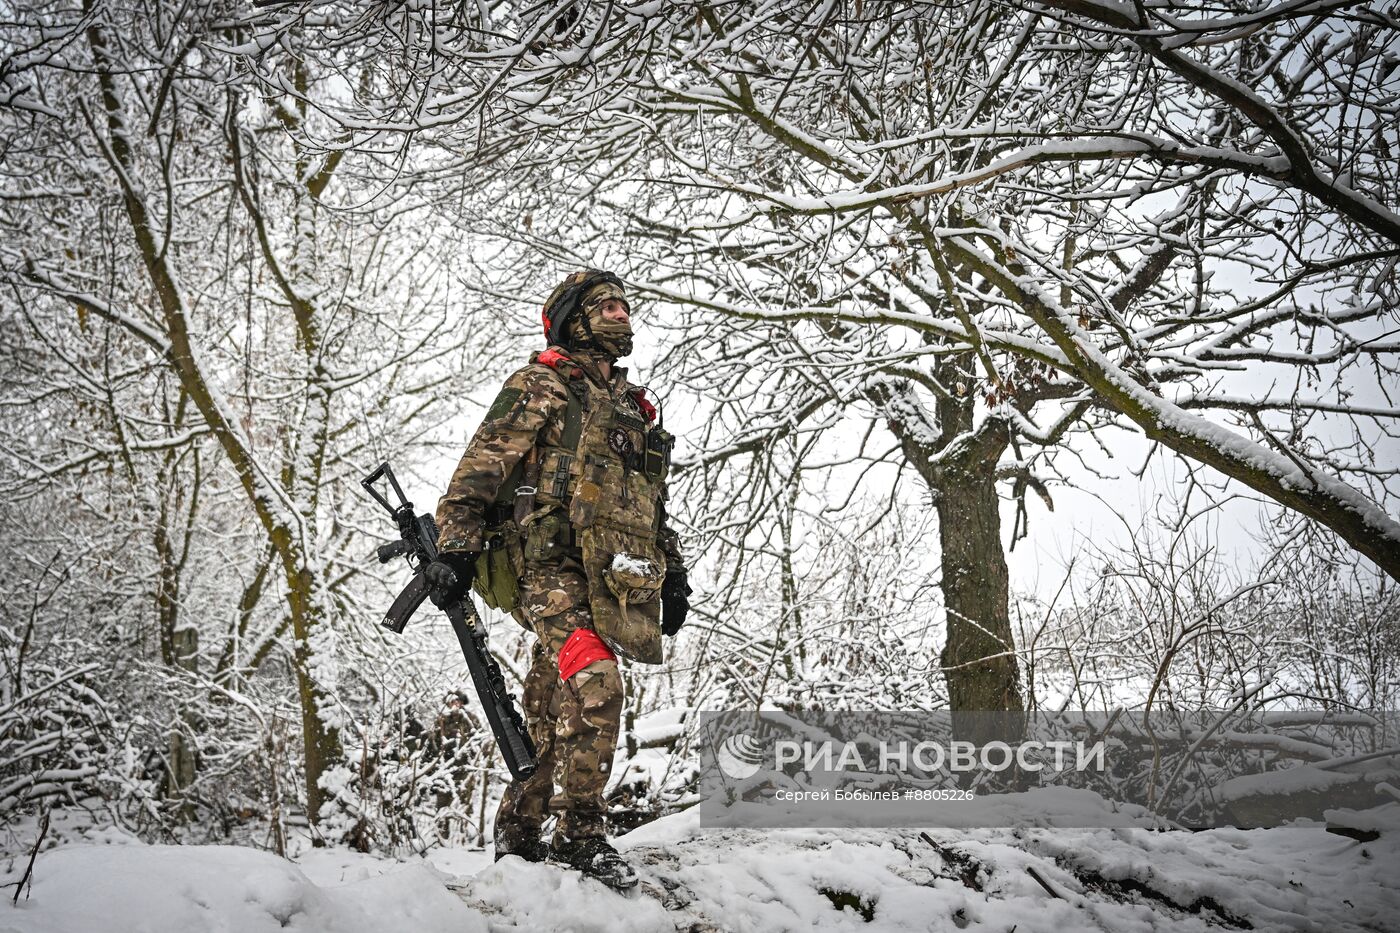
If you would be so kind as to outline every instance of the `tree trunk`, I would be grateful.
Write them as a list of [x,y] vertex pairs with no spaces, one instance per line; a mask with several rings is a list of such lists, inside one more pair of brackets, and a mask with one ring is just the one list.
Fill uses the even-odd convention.
[[937,507],[942,558],[942,589],[947,617],[947,642],[940,659],[948,684],[950,707],[955,711],[995,711],[1024,709],[1009,617],[1009,578],[1000,532],[999,501],[995,486],[995,459],[961,468],[944,469],[938,490]]
[[[132,321],[88,298],[84,305],[128,328],[159,352],[179,378],[181,386],[223,449],[283,566],[288,586],[287,597],[295,642],[294,663],[302,717],[309,822],[316,824],[325,795],[320,786],[321,775],[340,758],[339,734],[334,725],[325,721],[327,694],[317,677],[314,638],[319,624],[326,624],[316,593],[316,575],[308,565],[307,544],[296,531],[315,529],[314,515],[327,434],[325,414],[329,404],[326,375],[317,364],[312,367],[319,385],[313,386],[307,405],[313,413],[310,431],[314,448],[307,458],[296,455],[307,448],[296,447],[282,478],[283,490],[275,490],[276,477],[262,468],[247,438],[203,367],[172,255],[157,235],[165,226],[153,218],[138,180],[137,160],[117,80],[118,66],[109,52],[103,25],[96,17],[86,30],[106,114],[106,137],[93,127],[120,189],[127,218],[159,303],[164,325],[163,332]],[[312,357],[319,349],[312,305],[287,285],[259,213],[252,215],[268,264],[291,298],[300,346]],[[306,185],[313,197],[323,188],[338,157]],[[231,155],[240,173],[237,133],[230,135]],[[286,496],[290,490],[310,490],[312,495]],[[293,511],[291,500],[304,503],[300,515]],[[84,11],[93,16],[93,3],[89,0]],[[37,277],[37,267],[30,266],[31,277]]]
[[327,624],[314,593],[314,575],[304,567],[286,566],[288,598],[294,640],[293,667],[299,696],[303,738],[308,820],[315,826],[320,820],[322,805],[327,801],[327,795],[320,784],[320,777],[341,758],[340,732],[327,721],[323,708],[329,700],[316,675],[314,666],[318,658],[311,641],[319,626]]
[[[183,704],[178,714],[178,722],[169,733],[169,767],[167,795],[172,798],[184,797],[186,789],[194,784],[197,770],[196,749],[190,737],[198,732],[202,724],[195,709]],[[173,630],[170,641],[174,666],[193,673],[198,671],[199,632],[190,625]],[[181,818],[187,822],[195,817],[194,805],[187,799],[181,805],[178,812]]]
[[[956,357],[940,365],[937,380],[959,394],[937,399],[935,425],[928,422],[910,386],[883,384],[873,397],[887,409],[890,428],[899,440],[906,458],[927,484],[938,513],[942,563],[941,585],[947,618],[947,642],[939,660],[948,683],[950,708],[956,713],[982,711],[1022,711],[1024,707],[1009,615],[1009,575],[1002,543],[995,468],[1010,439],[1008,425],[998,418],[987,418],[975,431],[972,380]],[[983,733],[980,727],[959,728],[962,719],[955,720],[955,732],[970,739]]]

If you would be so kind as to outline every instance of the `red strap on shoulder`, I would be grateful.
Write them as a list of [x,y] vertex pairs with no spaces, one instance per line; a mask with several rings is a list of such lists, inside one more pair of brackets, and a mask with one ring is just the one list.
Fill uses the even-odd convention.
[[546,349],[538,354],[536,358],[536,362],[553,367],[557,369],[563,363],[571,362],[569,358],[555,350],[551,349]]
[[646,388],[636,388],[631,394],[634,399],[649,422],[655,422],[657,415],[657,410],[655,406],[645,398]]
[[615,656],[593,630],[580,628],[574,630],[568,638],[560,651],[558,661],[561,680],[566,681],[579,671],[598,660],[616,660]]

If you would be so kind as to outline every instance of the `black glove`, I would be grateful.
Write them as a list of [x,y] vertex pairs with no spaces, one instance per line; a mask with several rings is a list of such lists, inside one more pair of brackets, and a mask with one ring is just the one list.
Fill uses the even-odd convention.
[[440,609],[460,602],[467,594],[475,575],[476,552],[460,551],[439,552],[438,558],[429,564],[424,571],[425,578],[430,585],[429,598]]
[[689,608],[688,596],[693,592],[687,581],[687,573],[683,570],[671,570],[666,573],[661,591],[662,625],[662,633],[667,636],[674,636],[684,624]]

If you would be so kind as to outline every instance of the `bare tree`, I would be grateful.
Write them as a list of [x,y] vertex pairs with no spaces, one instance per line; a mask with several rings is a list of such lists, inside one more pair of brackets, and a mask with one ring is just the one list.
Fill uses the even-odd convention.
[[[873,365],[834,392],[816,375],[779,405],[790,421],[820,410],[820,396],[874,404],[939,507],[949,639],[944,658],[956,708],[1018,706],[995,479],[1009,473],[1023,491],[1043,482],[1019,454],[1004,464],[1001,454],[1027,440],[1054,445],[1093,408],[1329,527],[1393,576],[1400,576],[1400,526],[1385,513],[1394,468],[1375,459],[1375,444],[1392,431],[1394,271],[1399,229],[1385,203],[1396,191],[1385,126],[1394,126],[1394,69],[1384,55],[1386,14],[1364,7],[1334,18],[1330,5],[1301,4],[1201,18],[1184,9],[1125,12],[1083,4],[1012,5],[792,3],[701,8],[672,3],[641,17],[624,5],[562,4],[550,12],[504,3],[478,21],[462,10],[435,19],[381,6],[351,25],[328,14],[326,30],[404,42],[416,67],[382,66],[369,94],[338,114],[348,133],[419,132],[465,153],[449,170],[491,162],[497,177],[532,179],[531,192],[499,203],[491,226],[521,240],[545,229],[583,255],[619,255],[600,245],[620,231],[653,246],[626,256],[633,279],[658,297],[753,321],[813,321],[812,369],[827,366],[821,341],[852,327],[885,331],[878,350],[901,354],[895,377]],[[1335,133],[1354,116],[1365,129]]]
[[[337,115],[356,134],[461,128],[459,149],[497,158],[509,144],[511,167],[578,179],[555,211],[569,214],[614,190],[666,212],[653,215],[734,251],[809,251],[756,305],[710,302],[714,310],[898,327],[952,341],[980,355],[989,384],[1006,381],[993,350],[1049,365],[1154,439],[1328,526],[1393,576],[1400,575],[1400,530],[1381,504],[1390,470],[1367,463],[1367,440],[1389,429],[1395,408],[1356,402],[1341,378],[1368,379],[1377,394],[1394,375],[1390,321],[1397,242],[1392,144],[1396,69],[1384,50],[1390,14],[1372,7],[1301,3],[1201,18],[1183,7],[1130,13],[1084,4],[943,6],[796,2],[703,9],[675,3],[641,16],[625,5],[581,3],[422,13],[381,5],[351,22],[329,11],[320,26],[335,35],[371,35],[419,54],[407,70],[386,59],[368,93]],[[1331,414],[1366,428],[1358,443],[1330,450],[1267,418]],[[1276,388],[1242,395],[1227,378],[1244,369]],[[1308,394],[1305,376],[1321,370],[1332,397]],[[936,314],[909,287],[912,279],[940,303]],[[698,191],[704,211],[680,211]],[[890,297],[877,304],[866,282]]]
[[[84,342],[98,336],[122,347],[120,356],[103,347],[98,357],[134,360],[136,373],[91,372],[71,365],[69,379],[89,379],[99,391],[122,385],[109,424],[136,435],[92,448],[75,461],[32,465],[13,479],[61,481],[84,463],[128,462],[128,479],[137,490],[154,478],[153,499],[136,499],[154,513],[162,655],[170,666],[195,674],[196,652],[208,650],[214,671],[226,677],[261,663],[285,643],[299,701],[307,808],[312,822],[344,812],[349,772],[340,737],[353,720],[338,692],[336,623],[369,545],[357,536],[354,481],[398,443],[421,447],[444,388],[470,386],[475,374],[459,360],[473,335],[450,336],[444,302],[450,244],[397,243],[394,236],[411,207],[401,204],[381,215],[346,213],[327,201],[342,157],[306,152],[294,135],[314,118],[308,95],[336,93],[296,55],[277,59],[289,89],[285,99],[253,97],[232,61],[209,44],[235,39],[241,27],[222,3],[194,7],[90,2],[79,8],[59,2],[30,10],[7,29],[16,52],[4,65],[6,165],[15,191],[1,206],[3,277],[36,334]],[[262,542],[249,548],[247,583],[238,591],[234,625],[201,649],[178,619],[200,472],[219,474],[242,493],[238,516],[251,516]],[[127,391],[156,372],[170,377],[160,404],[138,411]],[[283,609],[267,622],[254,622],[266,582],[270,556]],[[73,308],[81,319],[105,322],[102,328],[70,327]]]

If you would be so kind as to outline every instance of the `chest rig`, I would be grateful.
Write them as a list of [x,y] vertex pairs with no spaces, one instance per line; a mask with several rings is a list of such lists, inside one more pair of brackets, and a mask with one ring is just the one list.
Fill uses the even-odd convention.
[[550,367],[566,386],[568,400],[557,442],[539,441],[523,467],[528,470],[532,459],[538,468],[538,482],[534,484],[536,508],[563,509],[577,530],[598,521],[656,533],[661,519],[660,506],[674,438],[655,422],[658,410],[646,399],[644,389],[629,389],[613,393],[589,380],[582,368],[560,352],[552,349],[538,353],[532,362]]
[[[493,507],[491,537],[514,557],[511,568],[516,575],[528,572],[529,563],[582,553],[595,632],[616,652],[645,664],[662,661],[658,597],[666,562],[655,541],[664,515],[665,481],[675,439],[656,422],[658,413],[640,388],[598,386],[572,359],[552,348],[534,355],[532,363],[550,367],[567,391],[567,405],[559,432],[545,432],[502,488]],[[502,561],[493,562],[493,572],[502,574]]]

